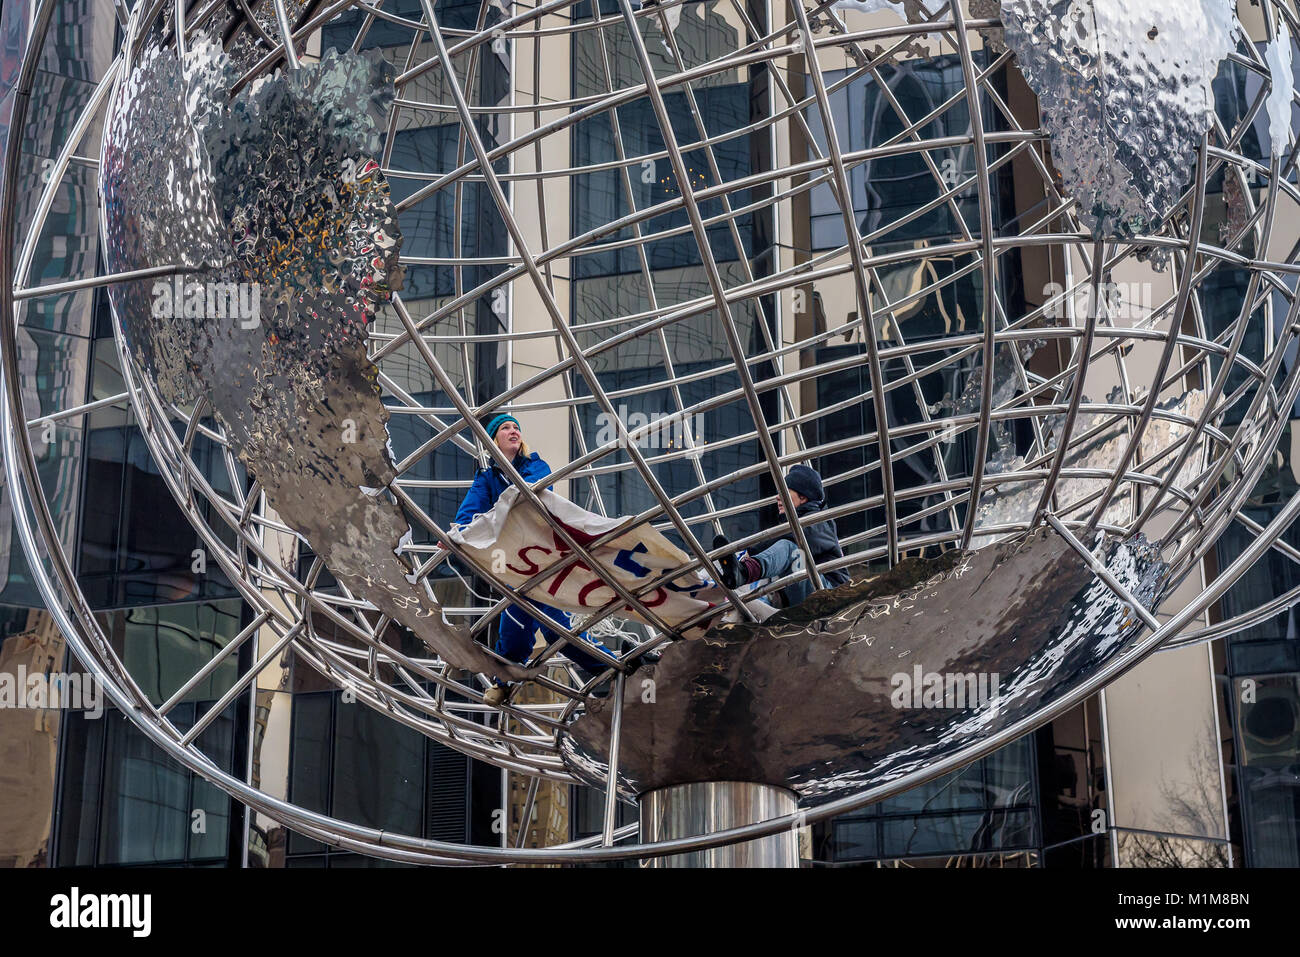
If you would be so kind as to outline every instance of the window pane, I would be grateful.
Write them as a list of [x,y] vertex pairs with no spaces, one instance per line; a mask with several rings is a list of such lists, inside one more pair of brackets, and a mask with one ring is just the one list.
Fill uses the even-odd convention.
[[[99,864],[181,861],[185,855],[190,819],[190,775],[116,712],[107,712],[102,720],[106,722],[109,757],[106,773],[100,834]],[[180,705],[172,715],[179,719],[182,710],[193,706]]]
[[414,730],[403,726],[363,705],[339,703],[336,708],[336,735],[334,753],[334,798],[332,812],[335,817],[362,825],[410,834],[420,833],[422,809],[424,737]]
[[834,860],[859,860],[877,857],[879,852],[878,844],[877,821],[859,821],[835,822],[834,829],[832,851]]
[[[294,695],[292,723],[292,760],[289,797],[292,802],[309,810],[325,813],[329,811],[329,798],[331,693]],[[291,830],[288,841],[288,853],[323,849],[324,845]]]

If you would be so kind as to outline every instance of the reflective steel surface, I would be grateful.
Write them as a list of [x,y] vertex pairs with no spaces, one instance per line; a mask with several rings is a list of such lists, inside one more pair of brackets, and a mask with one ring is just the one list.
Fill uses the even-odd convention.
[[[1080,504],[1105,487],[1106,481],[1120,465],[1128,437],[1128,430],[1102,411],[1084,411],[1076,418],[1072,434],[1075,438],[1062,458],[1067,474],[1055,484],[1058,514],[1071,518],[1086,518],[1090,509]],[[1158,404],[1148,428],[1143,432],[1138,453],[1148,474],[1161,481],[1169,481],[1181,488],[1189,487],[1204,466],[1205,440],[1192,434],[1194,423],[1205,409],[1205,394],[1195,389],[1181,397]],[[977,527],[1015,527],[1031,519],[1044,490],[1042,481],[999,486],[981,497]],[[1133,507],[1133,491],[1126,487],[1110,500],[1101,516],[1107,525],[1124,525]],[[1065,415],[1049,416],[1045,424],[1046,452],[1056,452]],[[1041,452],[1037,448],[1024,457],[1015,457],[1005,464],[1008,471],[1017,471]],[[1187,457],[1176,476],[1169,475],[1177,459],[1171,453],[1180,443],[1187,448]],[[1082,406],[1085,410],[1103,404],[1089,402]],[[987,539],[976,538],[977,547]]]
[[1069,0],[1001,0],[1001,11],[1007,45],[1016,53],[1021,72],[1039,97],[1046,127],[1052,133],[1052,154],[1068,191],[1080,205],[1079,219],[1098,236],[1131,236],[1153,227],[1170,212],[1191,178],[1195,144],[1210,127],[1215,102],[1211,86],[1222,60],[1235,48],[1238,31],[1234,0]]
[[[762,624],[717,626],[702,639],[677,642],[665,651],[659,663],[635,673],[624,692],[619,769],[624,789],[635,794],[694,781],[737,779],[792,788],[808,806],[895,778],[1005,728],[1068,692],[1123,648],[1139,627],[1139,615],[1106,588],[1071,547],[1050,529],[1040,529],[973,552],[950,552],[934,560],[908,559],[881,576],[814,594],[804,605],[778,613]],[[1156,605],[1168,570],[1152,546],[1141,539],[1105,545],[1106,566],[1143,605]],[[561,751],[575,772],[593,781],[602,781],[612,708],[610,700],[597,700],[569,727]]]

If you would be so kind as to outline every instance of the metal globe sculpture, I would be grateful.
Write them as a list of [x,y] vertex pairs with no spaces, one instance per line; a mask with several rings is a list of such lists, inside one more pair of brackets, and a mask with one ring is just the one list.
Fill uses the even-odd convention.
[[[20,537],[52,615],[119,708],[165,751],[253,808],[321,841],[396,859],[442,864],[658,858],[761,838],[862,806],[950,770],[1052,718],[1162,647],[1229,634],[1296,600],[1292,593],[1209,628],[1189,626],[1277,541],[1300,507],[1294,498],[1266,529],[1239,514],[1270,461],[1298,394],[1296,255],[1273,226],[1296,212],[1290,60],[1295,11],[1278,0],[1263,3],[1264,49],[1244,39],[1231,0],[1192,3],[888,0],[792,1],[762,23],[745,3],[614,0],[446,8],[439,4],[158,3],[124,14],[124,45],[73,129],[26,233],[15,235],[16,136],[10,136],[3,195],[5,469]],[[27,271],[57,183],[102,116],[99,185],[108,276],[57,287],[108,285],[125,387],[155,463],[212,557],[254,610],[254,621],[161,707],[138,688],[79,593],[37,474],[15,329],[24,304],[57,288],[33,286]],[[607,790],[606,830],[599,840],[556,849],[482,849],[375,831],[286,803],[221,770],[198,745],[206,720],[178,728],[169,708],[241,644],[256,641],[257,660],[207,713],[212,719],[289,651],[367,705],[459,751],[540,780],[589,782]],[[845,557],[806,564],[751,591],[720,583],[719,557],[783,534],[811,555],[785,473],[794,464],[820,465]],[[1003,694],[908,717],[891,704],[891,676],[919,661],[1002,676]],[[555,473],[530,483],[492,442],[484,423],[505,411],[531,424],[560,419]],[[491,651],[494,621],[545,603],[580,616],[523,664]],[[957,91],[910,114],[891,83],[912,58],[948,56]],[[742,785],[761,787],[746,818],[678,821],[678,795]],[[453,528],[446,508],[479,466],[495,462],[510,484],[490,513]],[[1234,521],[1248,526],[1252,544],[1191,600],[1170,598]],[[897,132],[867,143],[843,106],[855,85],[874,84]],[[1216,326],[1206,320],[1209,278],[1228,267],[1249,276],[1238,311]],[[1259,95],[1225,123],[1210,84],[1223,68],[1247,72]],[[922,172],[928,191],[898,208],[879,202],[905,162]],[[1037,199],[1014,217],[997,207],[992,185],[1010,172]],[[642,839],[615,845],[615,800],[642,801]],[[29,89],[54,3],[40,6],[17,89]],[[567,42],[576,80],[556,95],[543,51]],[[712,98],[738,76],[760,83],[764,97],[719,109]],[[435,122],[442,138],[429,151],[403,146],[401,131]],[[801,582],[812,596],[777,613],[762,599]],[[1048,266],[1042,294],[1023,283],[1026,256]],[[499,708],[483,698],[496,681],[524,685]],[[363,50],[368,32],[383,30],[390,59]],[[1270,133],[1257,158],[1245,146],[1263,116]],[[570,205],[571,182],[598,199]],[[575,668],[574,648],[605,670]]]

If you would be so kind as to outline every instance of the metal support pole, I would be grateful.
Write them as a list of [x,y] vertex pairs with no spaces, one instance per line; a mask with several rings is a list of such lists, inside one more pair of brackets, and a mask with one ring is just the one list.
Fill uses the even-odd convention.
[[[725,782],[697,782],[667,787],[645,793],[640,797],[640,831],[642,844],[705,834],[724,829],[751,824],[797,813],[797,796],[793,791],[767,784]],[[800,861],[797,828],[790,828],[762,838],[685,854],[656,858],[648,862],[648,866],[681,868],[722,867],[796,868]]]
[[602,846],[613,846],[617,811],[617,789],[619,754],[621,738],[621,725],[625,676],[624,672],[618,672],[615,680],[614,695],[614,709],[610,740],[610,755],[605,796]]

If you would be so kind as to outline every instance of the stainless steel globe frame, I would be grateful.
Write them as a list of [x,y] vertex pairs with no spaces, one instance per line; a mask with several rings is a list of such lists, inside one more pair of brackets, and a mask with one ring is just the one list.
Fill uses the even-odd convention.
[[[114,323],[126,389],[125,394],[32,417],[24,408],[16,332],[22,301],[70,290],[120,281],[127,275],[28,287],[28,269],[57,187],[120,73],[120,56],[102,80],[58,157],[16,259],[13,256],[20,133],[24,127],[32,82],[56,0],[47,0],[37,10],[14,101],[0,214],[5,479],[14,496],[14,518],[38,588],[77,657],[105,681],[106,694],[160,748],[243,803],[323,842],[388,858],[429,863],[572,862],[644,858],[725,845],[847,812],[927,781],[1000,746],[1083,700],[1157,649],[1223,636],[1264,619],[1298,600],[1297,589],[1225,622],[1183,632],[1271,547],[1300,562],[1300,554],[1278,539],[1300,511],[1300,495],[1292,499],[1266,529],[1239,513],[1267,464],[1300,390],[1295,362],[1276,387],[1286,350],[1300,337],[1300,303],[1284,277],[1300,272],[1295,249],[1280,263],[1241,253],[1237,247],[1254,238],[1255,250],[1266,250],[1280,194],[1300,203],[1300,192],[1286,178],[1296,167],[1295,151],[1265,167],[1235,151],[1257,103],[1238,130],[1216,130],[1221,145],[1200,147],[1193,182],[1159,228],[1122,242],[1099,241],[1079,225],[1072,203],[1060,194],[1036,146],[1047,136],[1041,130],[1023,130],[988,81],[1012,55],[1000,53],[979,76],[970,55],[969,32],[997,27],[997,21],[968,19],[958,4],[933,14],[928,23],[849,33],[828,3],[813,11],[830,33],[815,38],[809,12],[796,3],[791,22],[728,55],[687,70],[667,28],[662,31],[678,62],[678,74],[588,99],[525,106],[470,107],[458,82],[451,85],[463,143],[475,154],[454,172],[434,177],[422,193],[486,182],[493,187],[517,251],[506,258],[507,270],[490,287],[521,278],[547,297],[547,267],[631,226],[635,239],[604,241],[602,249],[632,246],[642,255],[646,240],[639,225],[651,216],[643,209],[588,235],[532,254],[500,189],[499,179],[541,180],[537,174],[508,174],[497,178],[490,162],[536,146],[548,128],[567,125],[648,93],[660,123],[669,129],[659,91],[738,66],[796,53],[799,44],[853,52],[858,72],[877,76],[885,57],[868,55],[862,45],[879,41],[894,51],[921,32],[943,37],[961,55],[970,115],[975,118],[969,135],[940,143],[920,139],[915,125],[895,142],[847,156],[834,140],[832,123],[828,155],[803,164],[808,181],[766,201],[777,204],[824,181],[840,195],[847,189],[847,170],[878,155],[919,154],[942,187],[931,207],[954,203],[970,181],[948,186],[926,150],[965,145],[975,151],[981,234],[947,245],[978,255],[974,268],[983,273],[985,316],[997,316],[981,333],[944,340],[941,348],[983,354],[978,411],[931,420],[927,402],[921,401],[922,421],[891,430],[887,414],[876,437],[856,436],[830,446],[875,442],[892,461],[936,445],[950,429],[974,432],[978,443],[973,475],[951,476],[906,494],[938,495],[952,518],[949,531],[918,536],[898,522],[890,468],[881,471],[881,501],[857,501],[833,510],[838,515],[884,503],[887,523],[848,544],[847,562],[883,558],[892,564],[903,549],[948,542],[967,547],[977,531],[989,534],[1049,524],[1092,562],[1079,537],[1096,527],[1122,534],[1138,531],[1157,509],[1181,504],[1179,525],[1188,527],[1174,554],[1169,556],[1176,581],[1195,569],[1233,521],[1241,522],[1256,537],[1199,597],[1162,622],[1132,601],[1148,633],[1060,700],[991,737],[904,776],[795,814],[684,840],[612,846],[615,795],[612,773],[602,837],[560,848],[500,849],[462,846],[373,830],[282,802],[221,769],[195,743],[205,723],[179,729],[167,715],[215,664],[196,673],[166,704],[153,705],[115,654],[75,582],[39,479],[28,429],[128,398],[165,481],[208,549],[255,612],[219,661],[263,628],[275,636],[268,649],[207,714],[218,715],[288,648],[361,701],[451,747],[517,772],[555,781],[573,780],[555,752],[556,732],[584,701],[580,690],[561,680],[543,681],[562,700],[555,704],[509,708],[525,734],[470,718],[493,712],[440,661],[407,657],[382,640],[388,622],[345,593],[342,599],[312,587],[321,570],[319,559],[301,582],[266,547],[266,535],[294,531],[261,513],[258,490],[233,481],[234,497],[218,495],[191,457],[200,434],[218,444],[233,478],[238,470],[220,431],[203,423],[204,408],[172,409],[138,371]],[[812,258],[792,269],[755,279],[742,255],[745,284],[726,288],[706,240],[701,201],[720,199],[725,211],[715,218],[734,233],[743,208],[732,209],[728,194],[743,188],[735,181],[683,193],[651,212],[683,207],[711,281],[710,295],[648,314],[622,317],[609,325],[633,324],[632,336],[661,336],[664,326],[713,309],[741,375],[743,397],[760,426],[738,441],[758,440],[765,459],[746,472],[769,474],[791,514],[782,467],[829,451],[806,446],[797,428],[827,410],[795,416],[788,388],[825,371],[821,366],[754,382],[749,367],[782,359],[844,330],[832,329],[779,349],[767,335],[767,355],[745,356],[728,304],[851,272],[864,316],[878,269],[914,253],[873,256],[850,211],[845,225],[859,241]],[[1096,315],[1068,315],[1067,326],[1031,326],[1044,310],[1007,317],[997,299],[991,269],[979,269],[1009,248],[1037,243],[1080,248],[1094,302],[1105,271],[1143,247],[1171,251],[1179,291],[1134,329],[1102,325]],[[377,359],[398,340],[412,343],[455,404],[455,413],[422,409],[391,383],[385,396],[414,410],[438,428],[437,442],[458,441],[466,430],[481,444],[487,439],[477,421],[535,385],[558,377],[572,398],[575,368],[596,402],[608,412],[613,404],[589,365],[600,345],[584,351],[558,315],[553,333],[565,360],[479,405],[463,401],[430,346],[448,339],[418,331],[488,289],[469,290],[419,323],[398,302],[396,309],[405,331],[379,347]],[[479,18],[480,30],[458,31],[420,23],[353,1],[330,5],[294,30],[281,0],[274,3],[275,22],[256,29],[276,42],[253,72],[266,72],[322,23],[350,6],[430,35],[438,55],[403,75],[409,80],[452,56],[487,54],[487,45],[502,37],[515,44],[536,43],[542,35],[598,29],[602,20],[542,26],[543,15],[569,7],[557,1],[504,18],[489,30],[485,3]],[[1027,420],[1040,436],[1047,414],[1075,422],[1082,407],[1132,430],[1123,468],[1114,474],[1070,466],[1068,438],[1054,452],[993,477],[984,473],[993,421]],[[1180,463],[1163,475],[1129,466],[1141,433],[1163,413],[1153,408],[1162,387],[1199,367],[1202,383],[1213,383],[1193,435],[1165,450],[1185,455],[1202,442],[1210,465],[1184,485]],[[1148,390],[1149,402],[1130,392],[1120,403],[1084,403],[1081,385],[1087,363],[1110,355],[1126,381],[1121,345],[1139,339],[1193,355]],[[1022,154],[1035,165],[1056,205],[1018,236],[996,237],[987,182],[990,169]],[[647,459],[631,444],[631,464],[655,491],[660,504],[638,519],[670,521],[694,553],[690,566],[705,567],[709,555],[690,528],[721,515],[707,495],[736,476],[710,481],[700,474],[700,490],[671,499],[658,487]],[[959,522],[957,507],[995,484],[1036,481],[1046,489],[1035,514],[1017,526],[977,529],[975,507]],[[1205,331],[1195,285],[1221,263],[1251,269],[1242,314],[1213,341]],[[1221,168],[1240,179],[1250,217],[1224,247],[1205,243],[1201,228],[1206,182]],[[783,123],[800,125],[810,142],[803,110],[829,112],[828,86],[816,57],[808,58],[813,94],[798,99],[773,70],[772,115],[742,132],[779,134]],[[491,149],[480,138],[471,118],[475,112],[558,112],[561,119]],[[1248,319],[1260,305],[1272,319],[1270,296],[1276,292],[1289,305],[1261,369],[1240,354]],[[1051,378],[1027,374],[1016,344],[1029,337],[1062,339],[1073,346],[1073,357]],[[1109,479],[1106,488],[1063,511],[1097,502],[1090,518],[1059,519],[1050,495],[1065,478]],[[909,382],[885,382],[881,362],[900,357],[914,371],[913,357],[940,347],[883,347],[865,335],[873,391],[869,398],[883,408],[882,394]],[[1238,396],[1222,396],[1229,371],[1243,370],[1253,391],[1246,421],[1259,424],[1227,436],[1220,427],[1226,409]],[[1158,490],[1141,513],[1118,525],[1099,520],[1120,490],[1144,485]],[[992,401],[996,349],[1010,343],[1022,391],[999,407]],[[618,445],[587,451],[556,473],[594,482],[596,464]],[[159,0],[124,18],[129,46],[140,28],[168,7]],[[976,89],[988,95],[1011,129],[987,134]],[[782,399],[783,421],[767,425],[758,396],[774,388]],[[637,10],[620,0],[623,21],[665,18],[675,3]],[[237,548],[223,542],[201,513],[204,503],[237,533]],[[1265,5],[1271,35],[1277,16],[1300,36],[1293,12],[1278,0]],[[355,647],[317,633],[310,611],[358,641]],[[1261,100],[1268,90],[1268,71],[1251,46],[1232,56],[1265,78]],[[408,498],[403,503],[454,554],[457,546]],[[684,405],[671,364],[652,389],[671,385],[681,415],[700,408]],[[620,652],[613,667],[622,673],[633,658],[670,637],[662,634],[632,651]],[[202,4],[182,35],[193,35],[222,4]],[[1257,208],[1245,176],[1266,177],[1266,194]],[[643,70],[650,61],[640,31],[627,31]],[[647,157],[618,155],[623,183]],[[708,144],[677,144],[669,139],[664,157],[681,166],[683,150]],[[790,176],[790,169],[748,176],[745,187]],[[1195,335],[1177,330],[1173,317],[1190,307]],[[681,517],[686,501],[706,497],[704,516]],[[1010,143],[1010,151],[990,165],[985,146]],[[796,450],[780,454],[771,433],[790,435]],[[916,436],[916,445],[894,452],[891,438]],[[159,264],[148,275],[172,275],[174,264]],[[502,600],[479,623],[485,624],[513,599]],[[566,410],[577,423],[572,400],[548,404]],[[582,169],[546,171],[541,176],[572,176]],[[1232,480],[1220,484],[1220,473],[1232,469]],[[451,702],[448,690],[470,700]]]

